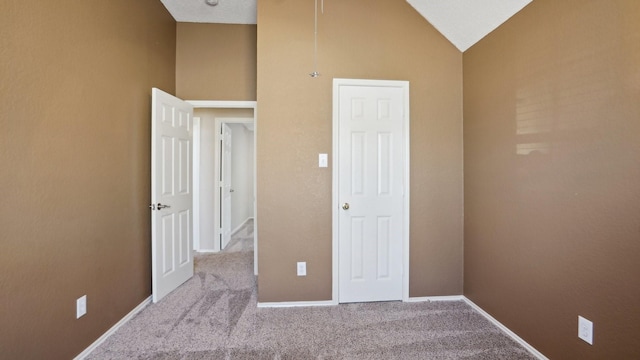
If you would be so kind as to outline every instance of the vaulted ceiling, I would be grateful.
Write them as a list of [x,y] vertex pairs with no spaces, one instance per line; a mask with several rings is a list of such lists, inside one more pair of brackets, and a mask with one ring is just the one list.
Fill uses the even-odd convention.
[[[531,2],[533,0],[407,0],[418,12],[438,30],[455,46],[463,52],[473,45]],[[257,0],[206,0],[218,4],[214,6],[207,5],[205,0],[161,0],[177,22],[219,23],[240,24],[256,24],[256,17]],[[339,0],[323,0],[327,1],[341,1]]]

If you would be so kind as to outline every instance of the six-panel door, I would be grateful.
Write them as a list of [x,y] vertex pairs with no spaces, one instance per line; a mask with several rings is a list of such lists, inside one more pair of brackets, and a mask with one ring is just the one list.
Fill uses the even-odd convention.
[[403,195],[404,173],[403,140],[404,106],[403,89],[397,87],[355,86],[340,86],[338,110],[339,118],[339,187],[339,197],[341,204],[349,204],[339,209],[339,302],[353,302],[401,300],[403,287],[402,271],[403,227]]

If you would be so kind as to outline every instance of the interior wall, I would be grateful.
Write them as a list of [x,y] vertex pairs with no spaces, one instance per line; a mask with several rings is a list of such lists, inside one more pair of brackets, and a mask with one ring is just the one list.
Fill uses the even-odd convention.
[[[37,2],[6,0],[0,6],[0,159],[3,169],[0,173],[0,226],[2,233],[0,244],[0,357],[10,359],[71,359],[83,350],[150,295],[150,138],[151,87],[158,87],[170,92],[175,91],[175,22],[158,0],[71,1]],[[88,314],[76,320],[76,299],[86,294]]]
[[255,101],[256,97],[256,25],[223,24],[177,23],[176,83],[177,96],[186,100],[240,100]]
[[254,139],[254,135],[253,131],[249,131],[244,124],[229,124],[232,129],[233,138],[232,147],[232,186],[234,190],[231,199],[232,205],[231,228],[232,232],[237,229],[246,222],[246,220],[254,217],[254,160],[253,148]]
[[213,251],[215,248],[216,236],[214,216],[218,216],[219,212],[215,208],[215,159],[219,152],[216,145],[216,139],[215,118],[248,118],[253,119],[253,109],[196,108],[193,115],[201,118],[200,139],[200,217],[200,251]]
[[[537,0],[464,54],[465,254],[465,295],[551,359],[640,359],[640,305],[640,281],[640,140],[640,2],[633,0],[569,0],[563,1]],[[594,322],[594,345],[589,345],[576,337],[578,314]]]
[[[257,96],[259,107],[259,127],[257,143],[257,167],[259,250],[259,302],[331,300],[332,294],[332,168],[317,168],[318,153],[332,153],[332,78],[356,78],[410,80],[411,136],[410,297],[462,294],[462,54],[406,2],[353,0],[325,2],[323,14],[318,18],[318,79],[308,76],[314,69],[314,1],[283,0],[258,2],[258,49]],[[296,277],[296,261],[307,261],[307,277]]]

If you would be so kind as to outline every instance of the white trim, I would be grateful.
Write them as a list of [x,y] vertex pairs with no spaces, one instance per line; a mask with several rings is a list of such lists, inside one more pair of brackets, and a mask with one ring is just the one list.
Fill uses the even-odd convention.
[[402,301],[409,301],[409,263],[410,201],[410,106],[409,81],[346,79],[333,78],[333,125],[332,138],[333,143],[332,166],[332,255],[332,299],[336,305],[339,301],[339,246],[338,242],[339,236],[338,222],[340,201],[338,192],[339,180],[338,162],[339,156],[339,110],[336,106],[339,102],[339,94],[338,87],[343,86],[364,86],[387,87],[399,87],[403,89],[404,103],[403,115],[404,119],[403,130],[404,153],[403,158],[404,165],[403,200],[403,214],[404,218],[403,229],[403,249],[402,253],[403,269],[403,288]]
[[[191,104],[194,108],[244,108],[253,109],[254,137],[254,275],[258,276],[258,241],[257,194],[257,130],[258,126],[257,115],[257,101],[227,101],[195,100],[187,100],[186,102]],[[207,250],[199,252],[209,252]]]
[[227,101],[195,100],[186,100],[186,102],[192,104],[194,108],[251,108],[255,109],[257,102],[255,101]]
[[218,252],[222,250],[221,243],[221,233],[222,226],[220,217],[221,211],[220,212],[222,200],[220,196],[220,177],[221,157],[224,156],[221,142],[222,140],[222,136],[221,132],[222,122],[216,117],[214,120],[214,130],[215,134],[214,139],[215,144],[214,169],[214,182],[213,186],[214,190],[213,192],[214,196],[214,246],[213,251]]
[[336,105],[339,100],[339,95],[336,89],[336,79],[333,80],[332,111],[332,159],[332,299],[334,303],[338,303],[339,299],[339,240],[339,225],[338,216],[335,209],[339,206],[338,192],[339,180],[339,176],[337,166],[339,155],[339,126],[338,121],[339,115],[339,111]]
[[403,301],[408,302],[410,303],[415,302],[430,302],[451,301],[463,301],[465,296],[461,295],[454,295],[452,296],[440,296],[418,297],[411,297]]
[[463,296],[463,301],[464,301],[475,310],[478,312],[495,325],[507,335],[517,342],[532,354],[532,355],[541,360],[548,360],[548,358],[546,357],[532,346],[504,325],[497,320],[492,316],[477,305],[467,298]]
[[193,139],[192,152],[193,156],[192,158],[193,166],[192,164],[193,188],[193,247],[195,251],[200,251],[200,175],[200,165],[201,122],[200,117],[193,116]]
[[304,301],[282,302],[261,302],[257,303],[257,308],[279,308],[300,307],[306,307],[329,306],[333,306],[338,304],[331,300],[329,301]]
[[74,360],[81,360],[85,358],[100,345],[109,337],[113,334],[122,326],[148,305],[152,302],[152,296],[150,296],[142,302],[126,315],[106,332],[101,336],[82,352],[75,357]]
[[258,111],[256,102],[254,102],[253,110],[254,112],[254,152],[253,156],[254,162],[254,167],[253,171],[254,175],[254,187],[253,191],[254,197],[254,219],[253,225],[254,233],[253,231],[254,241],[254,275],[258,277],[258,234],[257,227],[258,229],[257,220],[258,222],[257,213],[258,209],[257,204],[257,175],[258,177],[257,168],[257,141],[258,117],[257,113]]
[[403,297],[403,301],[409,300],[410,250],[410,167],[411,169],[410,155],[410,85],[409,81],[402,81],[397,84],[402,87],[404,91],[404,122],[403,126],[404,132],[404,137],[403,141],[405,146],[404,153],[404,182],[403,187],[404,205],[403,214],[404,218],[403,231],[403,263],[404,267],[403,272],[404,281],[403,288],[404,292]]

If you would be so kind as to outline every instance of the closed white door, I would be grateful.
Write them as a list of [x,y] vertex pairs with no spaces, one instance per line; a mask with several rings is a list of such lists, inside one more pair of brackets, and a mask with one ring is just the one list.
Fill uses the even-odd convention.
[[152,88],[152,148],[151,181],[152,195],[152,289],[153,301],[157,302],[184,282],[193,276],[194,271],[192,237],[193,220],[192,211],[192,136],[193,106],[158,89]]
[[221,150],[222,157],[221,160],[221,179],[220,186],[221,198],[220,219],[221,227],[220,231],[221,237],[221,249],[224,249],[230,241],[231,237],[231,198],[234,191],[232,187],[232,130],[230,126],[223,122],[221,128],[222,133]]
[[396,86],[344,85],[333,87],[338,93],[334,99],[338,118],[338,150],[337,158],[338,180],[338,210],[339,278],[339,302],[356,302],[402,300],[403,296],[403,255],[404,215],[405,151],[404,145],[405,103],[405,88]]

